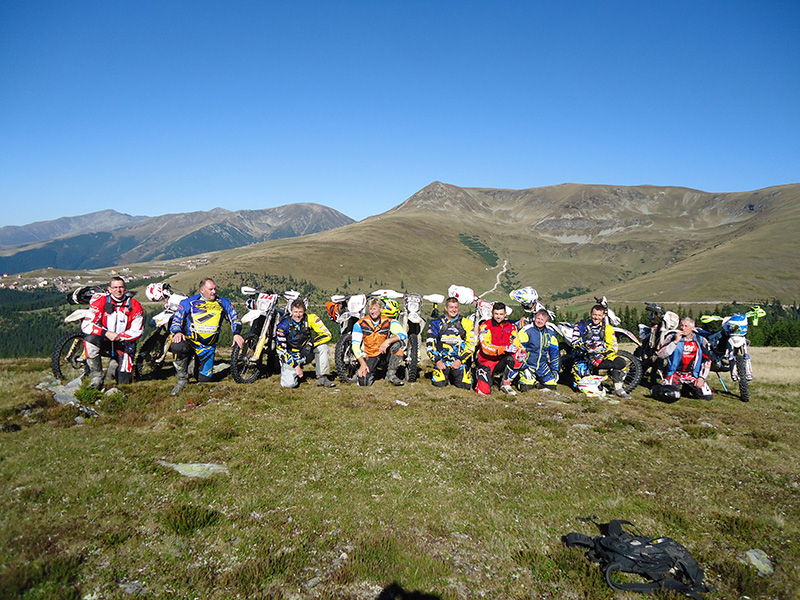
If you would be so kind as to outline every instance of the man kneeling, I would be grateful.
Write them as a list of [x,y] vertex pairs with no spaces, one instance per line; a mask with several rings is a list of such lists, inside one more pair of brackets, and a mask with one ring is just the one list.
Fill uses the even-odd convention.
[[354,326],[352,336],[352,351],[359,363],[357,374],[358,386],[368,386],[373,385],[377,371],[386,369],[386,380],[399,387],[405,383],[398,377],[397,371],[403,361],[405,345],[408,336],[400,323],[395,319],[382,314],[383,302],[376,298],[371,298],[367,305],[368,314],[357,322]]
[[299,297],[290,304],[290,314],[279,323],[276,334],[277,351],[281,366],[281,386],[285,388],[296,388],[304,374],[302,366],[315,361],[317,386],[332,387],[336,385],[328,378],[329,370],[329,361],[327,344],[331,339],[331,333],[317,315],[306,312],[306,305]]

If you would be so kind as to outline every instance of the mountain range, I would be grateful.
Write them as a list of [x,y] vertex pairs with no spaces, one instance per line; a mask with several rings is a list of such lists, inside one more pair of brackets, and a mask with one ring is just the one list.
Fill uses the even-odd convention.
[[[193,290],[199,277],[208,276],[235,287],[244,283],[243,274],[264,278],[279,276],[309,281],[325,292],[354,292],[386,287],[429,293],[444,293],[452,283],[469,286],[493,299],[507,298],[510,288],[532,284],[546,302],[584,306],[595,295],[607,295],[612,302],[753,302],[776,298],[788,303],[800,298],[800,252],[795,233],[800,222],[800,183],[744,192],[712,193],[681,187],[592,185],[567,184],[518,190],[460,187],[435,181],[390,210],[358,222],[318,205],[292,205],[272,210],[289,216],[291,224],[259,229],[269,219],[257,211],[194,213],[157,217],[132,223],[112,232],[96,232],[65,240],[93,239],[117,265],[203,253],[209,262],[190,272],[177,273],[169,279],[177,289]],[[66,243],[63,239],[41,243],[44,249]]]
[[352,223],[353,219],[328,207],[311,203],[298,203],[268,209],[233,211],[217,208],[212,210],[147,217],[125,215],[112,210],[30,224],[23,227],[0,227],[0,271],[14,273],[48,267],[67,270],[100,268],[116,265],[178,258],[205,252],[239,247],[266,240],[305,235]]
[[[214,254],[203,272],[236,285],[238,273],[291,275],[296,279],[307,279],[324,290],[369,291],[379,286],[443,294],[451,283],[471,286],[479,293],[495,288],[491,298],[507,297],[507,291],[521,285],[533,285],[545,300],[584,304],[594,295],[607,295],[610,299],[629,302],[752,302],[774,297],[790,302],[800,297],[800,255],[795,232],[800,224],[800,183],[745,192],[713,193],[680,187],[588,185],[568,184],[519,190],[468,188],[434,182],[391,210],[349,225],[308,236],[266,242]],[[175,275],[176,283],[190,289],[198,274]]]

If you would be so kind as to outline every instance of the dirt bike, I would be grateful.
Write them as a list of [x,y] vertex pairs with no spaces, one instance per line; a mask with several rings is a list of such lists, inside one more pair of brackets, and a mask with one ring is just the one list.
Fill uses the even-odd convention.
[[283,298],[287,301],[287,305],[299,297],[299,292],[292,290],[281,293],[269,291],[260,291],[245,285],[241,290],[242,295],[249,296],[247,303],[248,312],[242,319],[243,324],[251,323],[250,331],[244,335],[244,343],[241,349],[237,345],[233,346],[231,354],[231,375],[237,383],[246,384],[255,382],[261,374],[279,372],[280,368],[278,364],[276,334],[278,325],[286,313],[286,309],[277,307],[278,299]]
[[[147,285],[145,293],[149,300],[155,302],[164,301],[164,310],[153,317],[149,323],[156,329],[144,341],[139,348],[134,359],[134,375],[137,380],[142,381],[160,378],[164,375],[164,369],[171,364],[174,357],[169,350],[173,335],[170,331],[173,316],[182,300],[188,298],[184,294],[172,289],[168,283],[156,283]],[[190,364],[190,373],[194,366]]]
[[342,382],[354,383],[358,380],[356,374],[359,364],[352,351],[352,333],[355,323],[365,315],[367,299],[366,295],[361,293],[352,295],[331,295],[331,301],[326,302],[326,309],[332,320],[339,325],[339,336],[335,348],[335,365],[337,374]]
[[[560,322],[552,324],[548,323],[548,327],[560,337],[559,343],[561,354],[560,366],[562,382],[571,386],[573,382],[571,373],[576,357],[572,342],[574,329],[578,324],[566,322]],[[625,360],[626,365],[624,369],[623,388],[628,394],[638,386],[642,378],[642,365],[640,359],[631,352],[619,349],[616,354]],[[641,342],[632,332],[619,326],[621,321],[609,306],[605,296],[601,299],[595,298],[595,301],[606,309],[606,316],[603,323],[611,325],[617,337],[624,336],[640,346]]]
[[[54,347],[51,358],[51,368],[55,378],[69,381],[87,375],[89,370],[84,350],[84,334],[79,331],[67,334],[57,341]],[[88,305],[106,292],[104,288],[96,286],[84,286],[67,294],[67,300],[70,305]],[[90,312],[89,308],[73,310],[63,321],[68,323],[80,323]]]
[[[334,295],[326,305],[329,316],[340,326],[340,334],[335,349],[335,362],[337,374],[343,382],[356,383],[359,363],[352,351],[352,333],[354,325],[366,314],[367,295],[363,294],[349,295]],[[439,294],[422,296],[415,293],[402,294],[393,290],[380,289],[373,292],[368,296],[385,300],[403,299],[403,308],[395,317],[408,333],[407,345],[404,353],[405,359],[404,377],[409,383],[418,379],[418,367],[420,358],[421,336],[425,321],[421,313],[423,300],[427,300],[437,305],[445,299]]]
[[721,321],[722,325],[720,331],[713,333],[698,330],[699,333],[706,335],[713,353],[711,370],[717,374],[724,389],[728,392],[727,387],[721,377],[719,372],[729,372],[733,381],[738,382],[741,402],[750,402],[750,392],[749,385],[753,378],[752,366],[748,350],[749,342],[746,337],[748,330],[748,319],[752,320],[752,325],[757,326],[760,318],[765,316],[766,312],[759,306],[753,306],[750,311],[725,317],[713,315],[704,315],[699,318],[702,323]]
[[649,315],[648,324],[638,324],[640,345],[633,353],[641,361],[643,374],[642,379],[649,377],[649,383],[651,387],[661,381],[666,363],[666,359],[659,359],[656,355],[657,351],[664,343],[667,335],[679,331],[679,318],[677,314],[671,311],[666,311],[656,303],[647,303],[645,309]]

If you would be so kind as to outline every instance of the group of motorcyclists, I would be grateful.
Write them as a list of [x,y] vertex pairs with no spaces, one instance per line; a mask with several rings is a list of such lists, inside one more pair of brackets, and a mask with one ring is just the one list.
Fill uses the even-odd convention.
[[[425,348],[432,365],[431,382],[436,387],[453,386],[489,396],[499,374],[499,391],[511,396],[534,389],[555,390],[561,366],[559,340],[548,322],[552,314],[539,302],[534,288],[524,288],[510,295],[522,304],[524,316],[515,322],[508,319],[510,311],[502,301],[491,305],[491,317],[475,325],[478,318],[461,316],[459,298],[450,295],[444,302],[444,314],[432,319],[426,331]],[[177,380],[170,394],[179,394],[189,382],[189,366],[193,358],[197,382],[211,381],[221,325],[226,320],[230,325],[235,345],[243,347],[242,324],[230,300],[217,296],[215,280],[205,277],[200,283],[198,293],[181,301],[169,326]],[[102,389],[104,378],[100,355],[105,345],[116,361],[116,382],[131,383],[136,342],[144,331],[142,305],[128,293],[124,278],[112,277],[106,293],[94,299],[81,326],[91,386]],[[358,361],[357,384],[369,387],[380,375],[395,386],[406,383],[398,375],[408,337],[388,299],[369,298],[364,316],[352,327],[352,353]],[[285,388],[296,388],[305,378],[303,366],[315,363],[317,386],[332,387],[327,349],[332,334],[317,315],[309,312],[302,298],[290,303],[276,329],[277,355],[280,365],[280,385]],[[619,355],[615,332],[606,319],[606,308],[598,303],[590,310],[590,319],[575,324],[570,342],[574,360],[571,372],[575,389],[588,376],[605,370],[617,397],[631,398],[622,386],[626,364]],[[711,399],[712,393],[705,379],[711,366],[706,338],[694,334],[694,321],[684,317],[678,329],[667,334],[657,351],[664,368],[661,392],[673,394],[682,387],[696,397]]]

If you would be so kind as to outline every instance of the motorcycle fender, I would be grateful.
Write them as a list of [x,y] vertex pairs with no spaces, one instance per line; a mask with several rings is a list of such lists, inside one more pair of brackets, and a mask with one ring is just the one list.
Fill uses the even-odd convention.
[[63,320],[66,322],[73,322],[82,320],[92,312],[88,309],[79,309],[74,311]]
[[740,336],[731,336],[729,342],[732,348],[736,348],[736,349],[744,347],[746,344],[746,339],[744,336]]
[[249,310],[248,312],[241,320],[243,324],[251,323],[261,316],[265,314],[261,311],[257,310]]
[[156,327],[161,327],[166,325],[169,321],[173,313],[167,311],[163,311],[159,313],[152,318],[151,323]]
[[627,337],[635,343],[640,346],[642,342],[633,333],[626,329],[618,327],[613,327],[613,329],[618,338],[620,334],[621,334]]
[[411,313],[407,315],[408,320],[414,323],[419,324],[424,322],[424,320],[419,313]]

